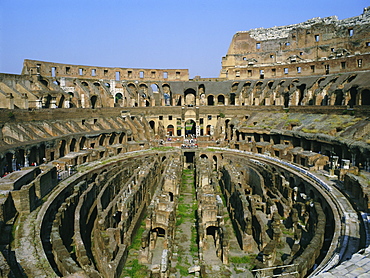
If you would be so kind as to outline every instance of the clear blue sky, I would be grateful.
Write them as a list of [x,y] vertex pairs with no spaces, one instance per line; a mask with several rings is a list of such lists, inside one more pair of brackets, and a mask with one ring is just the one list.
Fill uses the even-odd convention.
[[291,1],[268,0],[262,1],[234,0],[185,0],[181,1],[115,0],[0,0],[0,72],[20,74],[24,59],[31,59],[80,65],[87,65],[113,67],[152,68],[185,68],[189,69],[191,78],[197,75],[204,77],[217,77],[221,68],[221,59],[226,53],[233,35],[237,32],[259,27],[271,27],[299,23],[315,17],[325,17],[335,15],[342,19],[359,15],[363,12],[363,8],[370,5],[369,0],[319,0]]

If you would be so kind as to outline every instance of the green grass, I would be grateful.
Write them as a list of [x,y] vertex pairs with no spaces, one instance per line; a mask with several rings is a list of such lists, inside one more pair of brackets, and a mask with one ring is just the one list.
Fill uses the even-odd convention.
[[151,150],[160,151],[165,151],[174,150],[174,147],[165,146],[162,146],[158,147],[152,147]]
[[125,277],[128,276],[132,278],[136,278],[149,277],[149,275],[147,267],[143,265],[139,264],[138,260],[137,259],[133,259],[135,260],[128,262],[123,270],[121,277]]

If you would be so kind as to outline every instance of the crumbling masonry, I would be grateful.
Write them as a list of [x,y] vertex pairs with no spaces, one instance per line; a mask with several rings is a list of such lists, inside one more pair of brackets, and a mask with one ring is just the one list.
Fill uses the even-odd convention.
[[223,62],[219,78],[189,78],[188,69],[143,69],[98,67],[25,60],[21,75],[0,74],[0,250],[0,277],[127,277],[135,274],[144,277],[219,277],[243,277],[283,275],[290,277],[316,276],[321,277],[356,276],[370,273],[370,226],[370,121],[370,8],[365,8],[362,15],[339,21],[336,17],[317,18],[298,24],[235,33]]

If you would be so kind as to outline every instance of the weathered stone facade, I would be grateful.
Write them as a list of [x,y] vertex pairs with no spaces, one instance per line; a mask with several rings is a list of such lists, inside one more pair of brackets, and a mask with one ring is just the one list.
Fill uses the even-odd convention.
[[149,277],[187,276],[190,272],[202,277],[244,275],[293,275],[300,277],[338,273],[332,268],[351,258],[357,251],[370,245],[370,229],[366,220],[370,211],[369,201],[370,159],[370,88],[368,52],[369,30],[369,9],[360,16],[343,20],[334,18],[316,19],[295,25],[237,33],[223,62],[221,77],[217,79],[189,78],[187,69],[139,69],[94,67],[26,60],[21,75],[0,74],[0,240],[1,246],[0,277],[116,277],[138,275]]

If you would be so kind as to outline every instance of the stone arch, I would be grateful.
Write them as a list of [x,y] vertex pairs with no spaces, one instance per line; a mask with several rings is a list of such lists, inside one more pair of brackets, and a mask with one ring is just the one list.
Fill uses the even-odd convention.
[[69,145],[70,152],[75,152],[76,150],[76,144],[77,140],[74,138],[73,137]]
[[208,95],[207,98],[207,105],[209,106],[213,106],[214,104],[214,96],[212,95]]
[[165,106],[171,106],[172,104],[172,95],[170,87],[168,84],[163,84],[162,87],[164,103]]
[[114,99],[115,104],[119,104],[117,105],[122,106],[123,102],[123,97],[122,93],[116,93]]
[[97,103],[98,99],[99,98],[95,95],[94,95],[92,97],[91,95],[90,101],[91,103],[91,107],[92,109],[96,108]]
[[194,89],[187,89],[187,91],[186,89],[184,93],[185,101],[185,105],[191,107],[196,105],[196,93]]
[[174,130],[175,130],[173,125],[171,124],[167,126],[167,135],[170,136],[174,136]]
[[64,157],[66,154],[66,142],[67,141],[63,140],[60,142],[59,151],[59,157]]
[[113,145],[115,142],[117,136],[115,132],[113,132],[109,138],[109,145]]
[[368,89],[366,89],[362,91],[361,94],[361,105],[370,105],[370,90]]
[[225,96],[221,94],[222,95],[218,95],[217,98],[217,105],[225,105]]
[[196,124],[194,120],[192,119],[188,119],[185,123],[185,134],[186,136],[193,135],[193,136],[196,135]]

